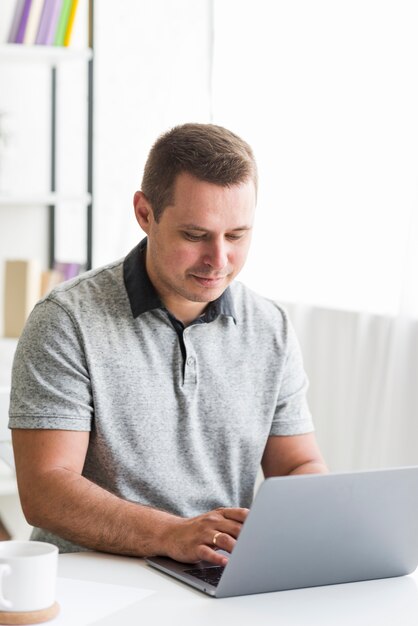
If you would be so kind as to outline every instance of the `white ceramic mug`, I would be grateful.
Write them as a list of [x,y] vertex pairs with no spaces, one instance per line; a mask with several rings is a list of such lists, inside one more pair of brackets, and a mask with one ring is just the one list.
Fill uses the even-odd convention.
[[34,611],[49,608],[54,604],[55,600],[58,557],[58,548],[54,545],[48,543],[33,541],[12,541],[0,541],[0,611],[9,611],[16,612]]

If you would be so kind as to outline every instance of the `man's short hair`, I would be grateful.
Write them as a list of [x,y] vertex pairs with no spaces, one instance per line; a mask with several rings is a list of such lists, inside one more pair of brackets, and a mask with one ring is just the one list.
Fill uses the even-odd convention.
[[237,135],[223,127],[211,124],[189,123],[177,126],[160,136],[152,147],[145,165],[142,183],[142,191],[153,208],[154,218],[158,223],[165,208],[174,201],[174,187],[178,175],[187,172],[202,181],[213,183],[222,186],[233,186],[252,180],[257,192],[257,167],[251,147]]

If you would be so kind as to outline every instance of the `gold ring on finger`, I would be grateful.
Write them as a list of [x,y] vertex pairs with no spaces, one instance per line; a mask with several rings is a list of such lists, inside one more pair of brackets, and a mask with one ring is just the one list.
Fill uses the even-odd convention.
[[222,534],[221,532],[216,532],[213,537],[212,541],[213,545],[217,546],[217,540],[218,536]]

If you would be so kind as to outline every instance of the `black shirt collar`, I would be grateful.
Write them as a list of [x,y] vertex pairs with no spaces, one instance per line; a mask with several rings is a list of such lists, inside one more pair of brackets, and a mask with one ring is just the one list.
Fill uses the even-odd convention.
[[[135,318],[148,311],[159,309],[166,310],[147,274],[145,261],[146,253],[147,238],[146,237],[124,258],[123,269],[124,281],[126,290],[128,295],[133,316]],[[230,316],[236,321],[235,313],[231,291],[228,287],[219,298],[209,303],[199,321],[210,322],[216,319],[220,315]]]

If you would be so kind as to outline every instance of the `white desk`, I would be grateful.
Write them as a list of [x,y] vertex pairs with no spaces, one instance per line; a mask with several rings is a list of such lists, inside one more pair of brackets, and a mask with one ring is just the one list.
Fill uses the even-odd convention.
[[178,626],[222,626],[226,624],[245,626],[306,626],[393,626],[397,624],[410,626],[418,624],[418,570],[411,576],[389,579],[223,599],[212,599],[150,568],[140,559],[112,556],[96,553],[63,554],[59,558],[58,599],[61,606],[61,615],[48,624],[52,626],[83,626],[88,623],[97,626],[124,626],[148,624]]

